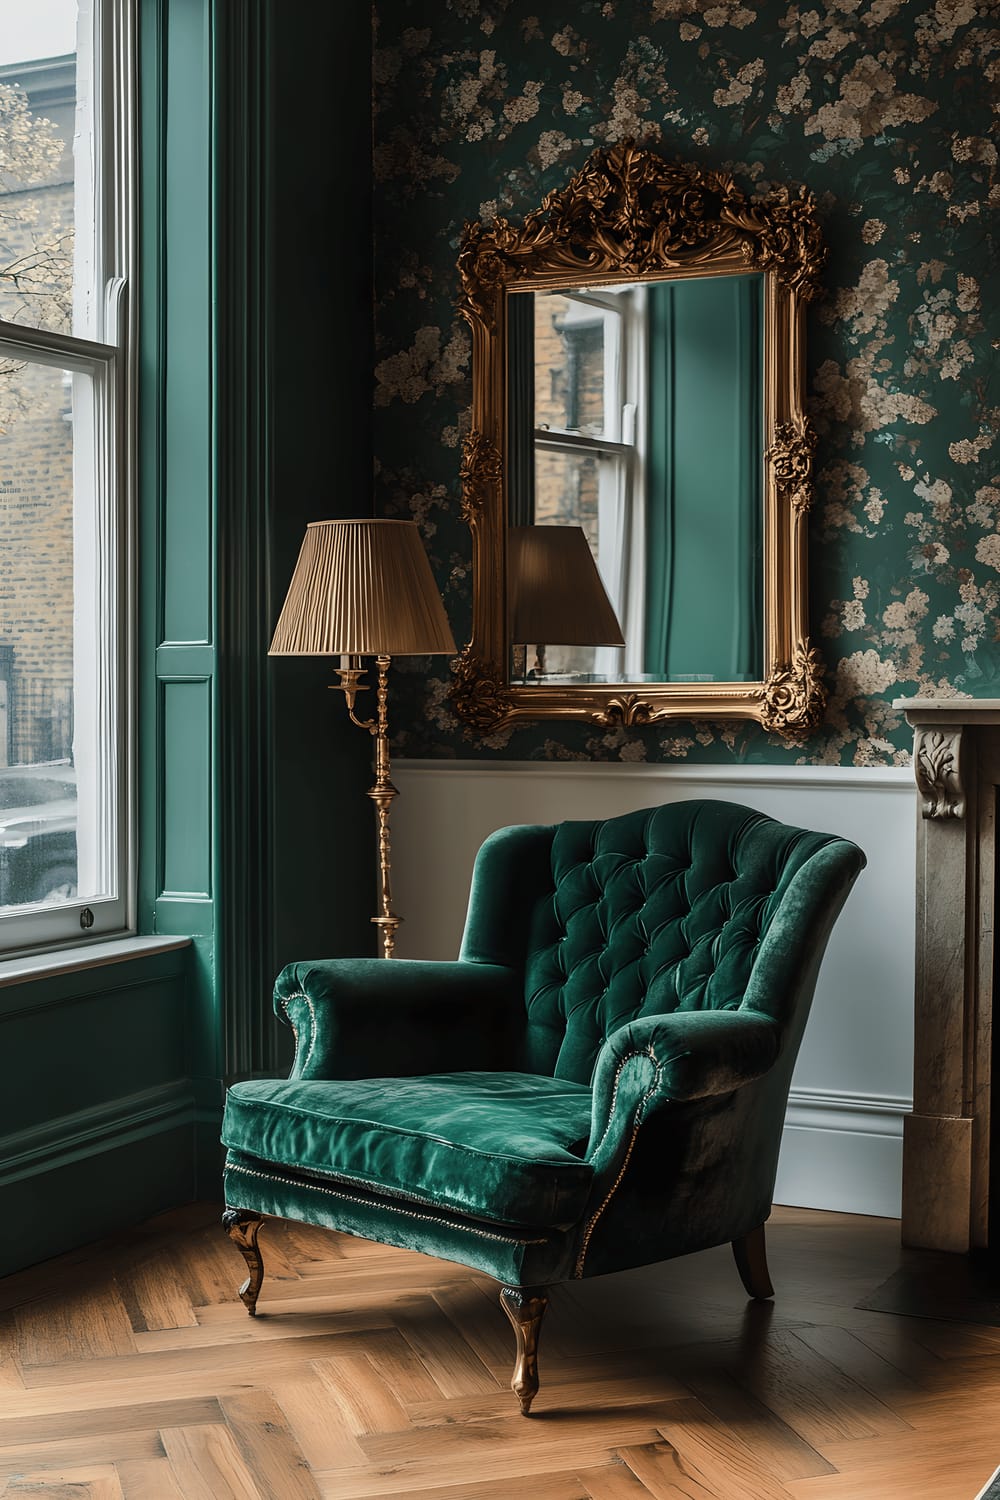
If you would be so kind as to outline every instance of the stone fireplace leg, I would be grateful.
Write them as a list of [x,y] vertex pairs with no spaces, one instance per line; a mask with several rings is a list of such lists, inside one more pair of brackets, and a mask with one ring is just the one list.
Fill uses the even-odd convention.
[[1000,700],[899,700],[915,730],[914,767],[921,804],[917,839],[914,1112],[904,1120],[902,1233],[904,1244],[959,1253],[986,1246],[988,1240],[993,919],[996,876],[995,820],[1000,770]]

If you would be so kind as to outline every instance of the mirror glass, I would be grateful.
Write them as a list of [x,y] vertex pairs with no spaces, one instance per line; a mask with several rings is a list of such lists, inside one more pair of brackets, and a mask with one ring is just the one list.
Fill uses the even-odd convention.
[[763,623],[764,367],[763,274],[726,274],[554,290],[509,292],[507,381],[508,611],[512,683],[676,683],[757,682],[764,677]]

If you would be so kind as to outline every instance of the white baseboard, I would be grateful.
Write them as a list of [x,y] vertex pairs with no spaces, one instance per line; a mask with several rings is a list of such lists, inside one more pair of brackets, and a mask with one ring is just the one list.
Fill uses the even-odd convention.
[[783,1205],[834,1210],[875,1216],[900,1217],[903,1119],[912,1106],[910,1097],[862,1096],[792,1088],[787,1108],[774,1201]]
[[402,957],[448,959],[458,955],[474,855],[485,836],[503,825],[613,816],[643,807],[693,797],[723,798],[749,805],[792,824],[851,837],[865,850],[869,862],[834,929],[794,1077],[778,1179],[778,1202],[884,1216],[899,1214],[903,1115],[911,1108],[916,798],[911,769],[901,768],[470,761],[395,760],[392,777],[403,794],[393,810],[393,871],[396,909],[404,919],[397,950]]

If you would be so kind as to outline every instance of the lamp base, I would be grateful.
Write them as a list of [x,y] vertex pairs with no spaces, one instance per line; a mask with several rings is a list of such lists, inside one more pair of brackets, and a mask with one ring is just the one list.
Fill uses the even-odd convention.
[[371,922],[378,927],[379,931],[383,957],[390,958],[394,956],[395,934],[403,919],[391,914],[372,917]]

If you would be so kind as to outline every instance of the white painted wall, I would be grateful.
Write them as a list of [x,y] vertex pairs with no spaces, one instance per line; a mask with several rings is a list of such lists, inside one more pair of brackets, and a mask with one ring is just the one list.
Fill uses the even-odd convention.
[[719,798],[743,803],[792,824],[847,836],[863,847],[869,859],[831,938],[794,1078],[784,1133],[776,1202],[888,1216],[899,1214],[903,1115],[911,1108],[916,799],[910,770],[797,767],[638,765],[592,763],[419,761],[396,759],[391,770],[401,796],[393,810],[393,906],[405,919],[396,944],[399,957],[447,959],[458,955],[474,855],[485,836],[501,826],[609,816],[684,798]]

